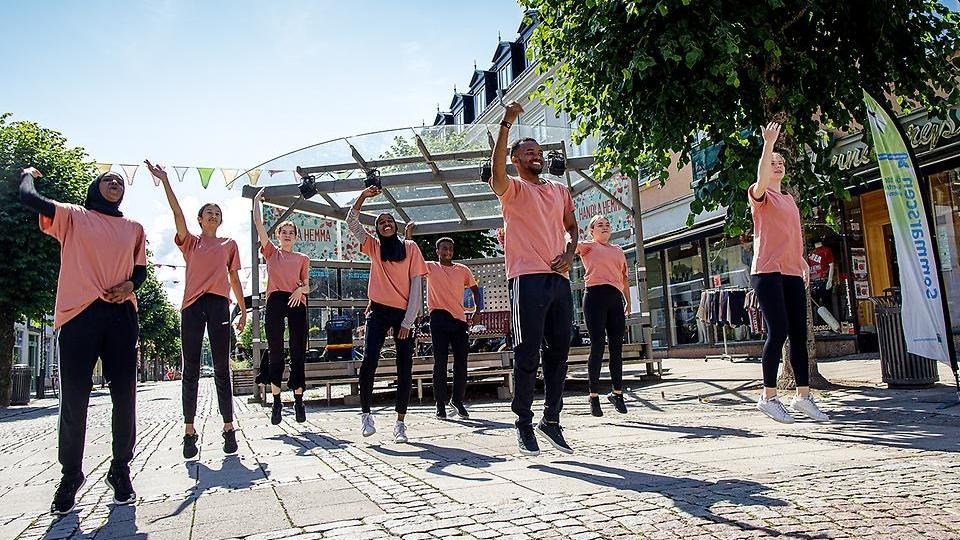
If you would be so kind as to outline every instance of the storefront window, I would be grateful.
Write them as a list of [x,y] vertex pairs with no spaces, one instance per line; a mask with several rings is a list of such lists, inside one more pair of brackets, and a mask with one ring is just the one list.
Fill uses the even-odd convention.
[[646,268],[651,321],[651,347],[667,347],[667,328],[662,261],[662,252],[646,252]]
[[338,292],[338,278],[336,269],[320,267],[311,267],[309,272],[311,291],[309,295],[309,299],[336,299],[339,297]]
[[[731,238],[721,235],[706,239],[707,248],[709,273],[708,278],[708,286],[712,289],[750,289],[750,275],[753,252],[752,238]],[[749,325],[743,325],[734,328],[715,326],[711,327],[709,333],[715,343],[722,343],[724,335],[719,332],[725,332],[727,341],[740,341],[759,340],[762,336],[751,333]]]
[[[847,259],[844,255],[844,244],[842,236],[826,224],[812,223],[805,227],[806,260],[810,270],[810,296],[813,302],[814,332],[818,335],[854,334],[853,317],[851,311],[851,292],[848,286],[848,274]],[[832,327],[825,318],[818,314],[819,307],[826,308],[830,315],[840,324],[839,328]]]
[[345,269],[341,271],[341,298],[345,300],[350,299],[367,299],[367,285],[369,278],[369,270],[349,270]]
[[930,177],[932,196],[932,213],[934,217],[934,228],[938,244],[940,268],[943,278],[954,339],[960,339],[960,168],[936,174]]
[[697,241],[680,245],[667,250],[667,268],[670,281],[669,289],[672,309],[672,342],[677,345],[703,343],[707,343],[706,326],[697,320],[696,313],[699,306],[700,296],[704,286],[704,274],[701,241]]

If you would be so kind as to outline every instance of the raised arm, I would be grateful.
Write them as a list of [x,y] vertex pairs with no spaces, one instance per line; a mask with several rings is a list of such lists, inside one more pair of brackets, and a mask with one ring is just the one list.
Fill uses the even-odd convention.
[[765,192],[771,181],[772,161],[775,144],[779,136],[781,125],[775,122],[771,122],[765,127],[761,127],[764,143],[761,157],[759,161],[757,176],[757,185],[752,195],[756,199],[760,199],[764,196]]
[[144,161],[153,176],[161,181],[170,207],[173,213],[177,234],[176,238],[177,242],[183,242],[189,233],[183,213],[176,196],[171,187],[169,181],[166,171],[162,166],[152,164],[149,160]]
[[263,187],[254,197],[254,216],[253,216],[261,247],[263,247],[270,243],[270,240],[263,222],[262,211],[262,201],[264,193]]
[[363,204],[367,198],[374,197],[380,193],[380,189],[375,186],[371,186],[362,191],[348,212],[346,223],[347,222],[349,233],[358,241],[363,242],[368,237],[372,236],[367,230],[359,221],[359,215]]
[[492,173],[492,177],[490,183],[491,188],[498,196],[502,196],[506,191],[509,186],[509,180],[506,171],[506,163],[507,157],[509,129],[523,111],[522,106],[514,101],[507,105],[503,120],[500,125],[498,135],[494,145],[491,165]]
[[19,189],[19,198],[21,203],[25,206],[39,213],[45,217],[52,219],[55,214],[55,201],[39,194],[36,190],[34,183],[35,178],[39,178],[43,176],[37,169],[30,167],[22,170],[21,179]]

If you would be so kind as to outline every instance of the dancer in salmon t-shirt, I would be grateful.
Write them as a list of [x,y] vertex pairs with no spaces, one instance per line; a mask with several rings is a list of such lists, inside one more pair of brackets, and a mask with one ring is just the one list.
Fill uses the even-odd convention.
[[399,238],[396,220],[388,213],[380,214],[376,221],[376,235],[371,234],[359,221],[360,210],[365,200],[380,194],[378,186],[370,186],[362,192],[348,212],[347,222],[350,232],[361,244],[360,251],[370,258],[371,266],[368,288],[369,305],[364,332],[364,351],[359,377],[362,433],[364,437],[372,436],[376,431],[371,409],[374,381],[382,347],[387,335],[392,334],[396,349],[397,383],[396,406],[397,419],[394,429],[394,440],[399,443],[406,443],[408,439],[406,430],[405,417],[412,387],[412,370],[414,339],[412,328],[422,306],[423,276],[427,274],[427,268],[419,247],[413,242]]
[[129,464],[133,457],[136,435],[136,373],[139,330],[135,291],[146,278],[146,239],[142,225],[123,216],[119,209],[125,191],[123,179],[114,172],[103,173],[89,185],[84,206],[60,203],[38,194],[33,181],[43,175],[33,167],[22,170],[19,197],[24,205],[40,214],[40,229],[60,242],[61,263],[56,296],[54,324],[59,334],[60,406],[58,432],[58,454],[62,475],[50,511],[57,515],[64,515],[74,510],[77,493],[86,480],[82,471],[87,414],[93,371],[98,358],[102,361],[104,375],[109,382],[112,405],[112,460],[104,482],[113,490],[114,504],[131,504],[137,499],[130,480]]
[[[469,349],[469,327],[467,314],[464,307],[464,292],[467,288],[472,292],[476,309],[470,318],[473,325],[478,324],[480,319],[480,294],[478,284],[470,268],[462,264],[453,262],[455,245],[453,238],[441,237],[435,243],[438,260],[426,262],[428,271],[427,302],[430,326],[430,333],[434,357],[433,386],[436,402],[437,418],[446,420],[447,384],[447,369],[451,347],[454,355],[453,373],[453,393],[450,404],[461,419],[469,419],[469,414],[463,402],[465,397]],[[405,229],[405,238],[412,239],[415,223],[409,222]]]
[[275,235],[280,245],[279,249],[270,239],[263,222],[261,205],[264,192],[262,188],[255,197],[254,221],[267,269],[267,282],[265,320],[265,328],[269,349],[269,378],[273,399],[271,417],[272,425],[280,424],[282,411],[281,388],[282,378],[285,365],[284,342],[284,320],[286,319],[289,332],[290,372],[287,383],[289,389],[294,391],[296,422],[306,422],[303,394],[305,385],[305,369],[304,364],[307,345],[307,294],[310,290],[309,283],[309,257],[292,249],[298,237],[298,229],[291,221],[284,221],[276,227]]
[[539,177],[544,168],[543,150],[533,138],[520,138],[509,147],[511,160],[519,175],[515,177],[507,175],[506,168],[509,129],[524,109],[513,101],[507,107],[493,151],[491,188],[499,198],[503,212],[505,261],[511,301],[515,389],[512,407],[518,418],[516,422],[519,451],[525,455],[538,455],[540,450],[532,423],[532,404],[541,351],[545,390],[544,416],[535,428],[556,449],[565,453],[573,453],[563,436],[559,420],[571,337],[573,314],[572,295],[568,272],[573,260],[578,240],[578,225],[574,216],[572,197],[566,185]]
[[807,346],[807,295],[806,288],[809,278],[809,268],[805,259],[800,214],[797,204],[791,195],[783,193],[781,183],[785,173],[785,162],[782,155],[773,150],[782,126],[772,121],[765,127],[761,128],[764,144],[758,168],[757,182],[750,186],[747,194],[752,214],[754,231],[754,255],[751,276],[751,283],[759,302],[767,333],[762,354],[762,366],[764,389],[756,405],[759,410],[778,422],[791,423],[795,420],[777,396],[777,375],[785,340],[790,337],[790,359],[797,385],[797,394],[790,404],[792,410],[817,421],[828,421],[829,417],[820,410],[810,394]]
[[194,459],[198,453],[198,435],[194,427],[198,393],[202,344],[205,329],[208,336],[213,359],[214,375],[219,411],[225,424],[222,433],[224,453],[229,455],[237,452],[236,432],[233,425],[232,394],[229,360],[229,346],[231,335],[229,309],[229,297],[231,288],[240,310],[240,318],[236,326],[239,333],[246,323],[246,312],[242,287],[238,274],[240,263],[238,248],[234,240],[215,236],[222,221],[221,207],[213,203],[204,204],[198,213],[197,220],[201,228],[200,236],[190,233],[178,201],[163,167],[145,161],[152,175],[161,181],[174,217],[176,228],[175,243],[182,252],[186,265],[184,299],[181,307],[182,373],[182,400],[185,428],[183,443],[183,455],[185,459]]
[[598,417],[603,415],[600,405],[599,384],[605,345],[607,341],[610,353],[609,368],[613,392],[606,397],[619,413],[625,414],[627,410],[622,393],[622,348],[627,316],[631,311],[626,259],[621,247],[610,243],[611,229],[608,219],[600,214],[592,217],[587,228],[593,240],[579,243],[576,249],[584,265],[586,290],[583,301],[583,312],[591,342],[591,349],[588,362],[589,385],[591,414]]

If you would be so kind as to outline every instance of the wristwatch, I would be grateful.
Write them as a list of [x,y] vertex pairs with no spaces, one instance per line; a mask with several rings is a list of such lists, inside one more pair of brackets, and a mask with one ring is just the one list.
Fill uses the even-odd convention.
[[505,120],[504,120],[500,122],[500,126],[509,129],[512,127],[512,123],[509,122]]

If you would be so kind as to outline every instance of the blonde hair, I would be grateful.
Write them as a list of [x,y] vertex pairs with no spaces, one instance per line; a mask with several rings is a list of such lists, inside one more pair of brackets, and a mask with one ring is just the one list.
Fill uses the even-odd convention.
[[293,228],[294,235],[299,238],[299,230],[293,222],[289,220],[285,220],[278,225],[275,230],[275,234],[279,235],[280,232],[283,227],[289,226]]
[[588,223],[587,229],[593,237],[593,229],[596,224],[600,219],[604,219],[609,223],[609,219],[605,215],[601,214],[597,214],[592,217]]

